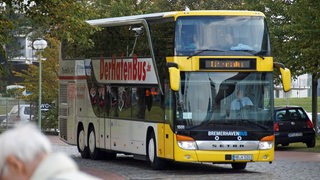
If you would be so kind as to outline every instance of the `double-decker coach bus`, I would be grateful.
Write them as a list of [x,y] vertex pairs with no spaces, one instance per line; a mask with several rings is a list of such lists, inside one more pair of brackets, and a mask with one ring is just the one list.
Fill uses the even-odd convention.
[[265,16],[261,12],[245,11],[224,11],[186,11],[158,13],[91,20],[86,21],[99,30],[91,37],[93,45],[88,48],[62,43],[59,82],[59,117],[60,137],[68,143],[76,145],[83,158],[115,158],[118,153],[131,154],[136,158],[148,161],[153,169],[162,169],[167,161],[186,162],[230,163],[234,169],[245,169],[247,162],[272,162],[274,158],[274,136],[273,121],[274,99],[273,92],[274,84],[273,75],[274,69],[280,69],[284,91],[290,91],[290,71],[283,64],[274,62],[270,52],[270,41]]

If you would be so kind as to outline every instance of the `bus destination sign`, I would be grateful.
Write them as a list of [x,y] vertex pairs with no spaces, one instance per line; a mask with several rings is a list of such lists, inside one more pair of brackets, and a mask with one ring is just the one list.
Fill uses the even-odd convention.
[[256,69],[256,59],[252,58],[241,59],[239,58],[234,59],[234,58],[229,59],[215,58],[200,58],[200,69],[220,69],[218,70],[227,69],[237,69],[248,70],[252,70]]

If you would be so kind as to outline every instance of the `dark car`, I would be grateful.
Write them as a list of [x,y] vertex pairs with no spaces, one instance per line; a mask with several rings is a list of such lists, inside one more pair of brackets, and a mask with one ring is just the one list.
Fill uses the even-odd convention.
[[306,144],[309,149],[315,146],[315,130],[312,122],[305,111],[302,107],[294,106],[286,106],[284,107],[275,107],[275,114],[274,112],[275,118],[274,128],[275,134],[275,144],[277,145],[281,144],[283,146],[287,146],[291,143],[302,142]]

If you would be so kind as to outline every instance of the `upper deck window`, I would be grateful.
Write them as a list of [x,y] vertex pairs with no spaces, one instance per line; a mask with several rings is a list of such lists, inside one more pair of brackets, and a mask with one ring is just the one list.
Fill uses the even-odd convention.
[[192,55],[197,52],[199,56],[204,55],[251,55],[256,53],[260,53],[260,55],[270,55],[270,47],[267,26],[264,17],[252,16],[196,16],[198,17],[191,16],[179,17],[176,22],[175,45],[175,55]]

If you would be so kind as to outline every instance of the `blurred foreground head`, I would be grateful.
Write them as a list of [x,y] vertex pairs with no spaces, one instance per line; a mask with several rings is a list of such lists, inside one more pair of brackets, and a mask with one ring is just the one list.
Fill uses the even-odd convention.
[[33,172],[42,159],[49,153],[51,152],[51,146],[50,142],[45,135],[40,132],[34,124],[26,123],[18,125],[17,127],[8,130],[1,134],[0,135],[0,179],[5,179],[5,177],[9,175],[13,178],[12,175],[17,175],[18,179],[21,174],[21,179],[30,178]]

